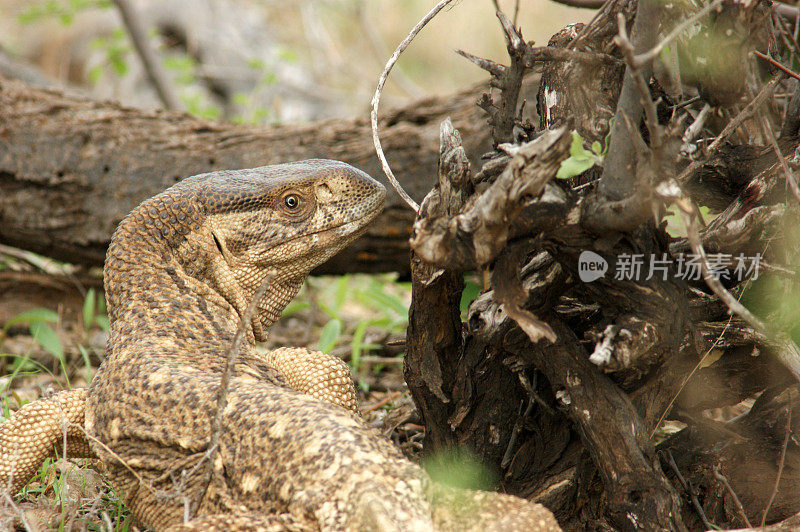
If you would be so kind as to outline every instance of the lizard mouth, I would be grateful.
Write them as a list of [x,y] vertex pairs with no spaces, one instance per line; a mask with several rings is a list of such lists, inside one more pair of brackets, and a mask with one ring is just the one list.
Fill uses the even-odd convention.
[[[323,235],[327,235],[338,231],[340,237],[351,237],[356,238],[365,232],[370,221],[376,217],[378,213],[368,213],[358,218],[323,229],[314,232],[299,234],[276,244],[266,249],[269,251],[281,246],[298,240],[316,237]],[[366,219],[368,223],[361,223]]]

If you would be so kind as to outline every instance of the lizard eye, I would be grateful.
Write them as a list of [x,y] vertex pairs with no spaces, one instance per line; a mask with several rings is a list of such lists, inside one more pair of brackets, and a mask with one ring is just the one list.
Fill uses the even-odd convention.
[[296,221],[305,219],[313,213],[315,204],[314,198],[300,191],[294,190],[289,190],[277,198],[276,207],[281,212],[290,219]]
[[300,200],[298,196],[293,194],[290,194],[284,197],[284,205],[290,210],[296,210],[300,204]]

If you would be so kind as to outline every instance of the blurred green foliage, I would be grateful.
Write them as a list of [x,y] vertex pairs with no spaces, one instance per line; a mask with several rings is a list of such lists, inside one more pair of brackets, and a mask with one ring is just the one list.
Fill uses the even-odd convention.
[[497,483],[498,479],[492,472],[469,452],[461,449],[449,449],[432,455],[424,459],[422,466],[435,482],[462,489],[483,490],[493,490]]
[[73,22],[76,15],[83,11],[90,9],[105,9],[111,7],[112,4],[110,0],[47,0],[43,1],[34,1],[17,16],[17,19],[20,24],[31,24],[46,19],[55,19],[65,25],[69,25]]

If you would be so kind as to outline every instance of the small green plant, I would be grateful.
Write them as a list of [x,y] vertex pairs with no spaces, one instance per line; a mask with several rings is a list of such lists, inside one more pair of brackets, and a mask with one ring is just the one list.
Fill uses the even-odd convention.
[[[241,108],[242,112],[232,117],[231,121],[236,124],[257,124],[267,122],[277,122],[275,110],[264,106],[258,103],[263,99],[259,97],[265,89],[277,83],[278,77],[274,69],[259,59],[250,59],[247,66],[259,76],[258,84],[248,93],[239,92],[233,95],[233,102]],[[286,59],[279,54],[280,58],[286,62],[290,62],[296,59],[288,59],[292,56],[287,52]]]
[[84,299],[84,303],[82,309],[82,317],[84,329],[88,334],[93,325],[97,325],[103,330],[108,332],[109,328],[109,322],[107,314],[105,298],[102,293],[97,293],[93,288],[89,288]]
[[600,141],[594,141],[591,146],[590,150],[584,148],[584,138],[576,131],[572,130],[572,140],[570,148],[570,156],[562,162],[560,167],[556,175],[556,178],[565,179],[577,176],[590,168],[596,164],[601,166],[607,151],[611,126],[605,140],[605,146],[601,146]]
[[[58,361],[66,378],[67,376],[66,364],[63,346],[55,331],[49,324],[60,321],[55,311],[43,308],[35,308],[20,314],[8,320],[0,331],[0,340],[4,339],[10,327],[24,323],[28,323],[31,335],[41,347],[54,356]],[[32,361],[27,357],[17,357],[12,366],[15,371],[30,370]]]
[[327,322],[322,331],[320,337],[318,344],[318,350],[324,352],[329,353],[334,348],[338,341],[342,330],[342,321],[336,317]]
[[[321,284],[319,279],[313,278],[309,279],[309,286],[314,295],[313,299],[316,305],[328,318],[320,335],[317,348],[325,352],[332,352],[350,333],[350,365],[357,374],[360,370],[363,353],[381,347],[368,342],[368,332],[372,329],[379,329],[382,333],[402,334],[407,326],[408,306],[404,301],[402,295],[410,292],[410,285],[406,283],[398,283],[388,275],[376,276],[344,275],[329,283]],[[307,309],[311,306],[301,295],[284,310],[283,317],[290,316]],[[346,320],[343,316],[351,311],[356,307],[359,318],[354,322]]]

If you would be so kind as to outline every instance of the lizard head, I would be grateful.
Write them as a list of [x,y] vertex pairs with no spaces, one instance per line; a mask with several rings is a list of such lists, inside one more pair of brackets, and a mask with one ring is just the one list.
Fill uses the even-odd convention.
[[204,244],[203,248],[208,252],[206,273],[208,282],[242,315],[246,306],[268,275],[272,275],[270,287],[259,305],[257,315],[253,321],[253,329],[257,339],[266,337],[263,330],[279,317],[280,313],[297,292],[310,271],[337,253],[363,233],[368,225],[381,211],[385,197],[384,187],[360,170],[341,162],[329,160],[310,160],[238,171],[218,172],[195,177],[198,185],[196,198],[205,212],[205,220],[196,235]]
[[[243,170],[213,172],[190,177],[136,207],[118,227],[107,255],[106,278],[110,314],[113,322],[117,306],[127,303],[129,308],[141,303],[136,300],[146,296],[147,315],[159,312],[159,308],[175,305],[174,301],[185,291],[243,316],[248,305],[262,283],[269,278],[269,287],[251,321],[253,334],[258,341],[267,338],[264,330],[276,320],[285,306],[295,296],[307,274],[360,236],[382,209],[385,197],[384,187],[360,170],[341,162],[329,160],[310,160]],[[173,279],[168,283],[157,283],[153,278],[159,271]],[[168,284],[174,287],[169,293],[162,288]],[[133,275],[144,268],[148,275]]]

